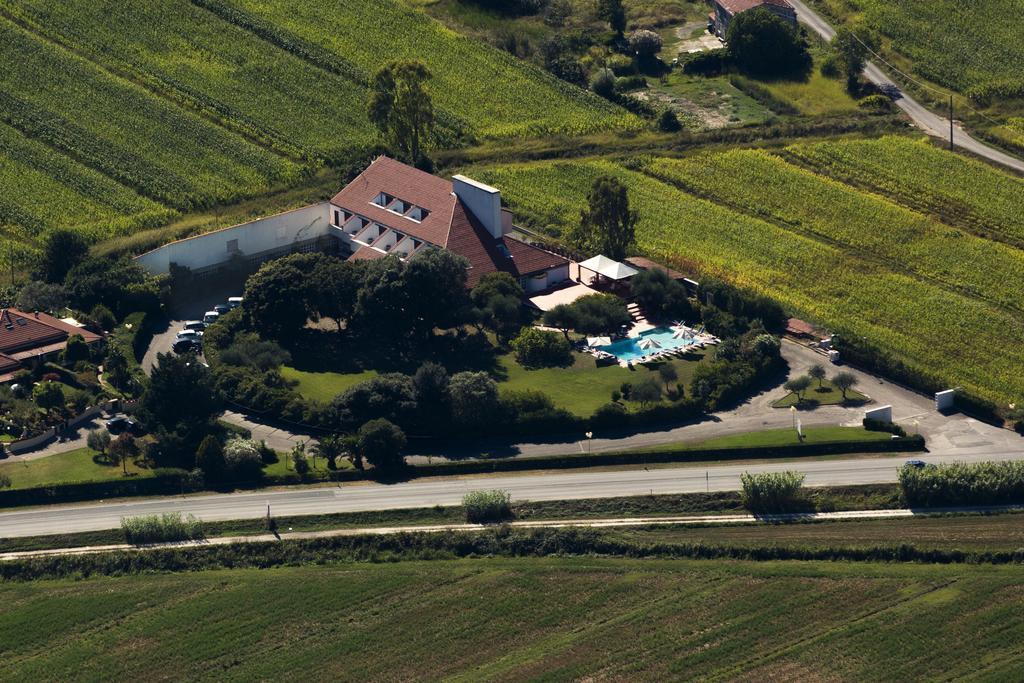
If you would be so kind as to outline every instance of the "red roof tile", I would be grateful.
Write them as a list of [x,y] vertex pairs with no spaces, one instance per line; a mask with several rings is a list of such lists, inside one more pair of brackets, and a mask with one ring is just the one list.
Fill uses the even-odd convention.
[[[437,245],[443,245],[447,240],[454,204],[451,182],[383,156],[374,160],[363,172],[332,198],[331,203],[339,207],[401,232]],[[428,215],[420,222],[414,221],[375,205],[371,202],[381,192],[385,192],[397,198],[428,210]]]
[[362,246],[350,256],[348,260],[356,261],[357,260],[374,260],[385,257],[386,254],[367,246]]
[[468,287],[474,286],[482,276],[488,273],[502,271],[518,277],[566,264],[569,262],[564,258],[507,236],[495,239],[461,201],[456,199],[448,241],[443,246],[453,252],[466,258],[471,266],[468,275]]
[[[568,264],[565,258],[505,236],[496,240],[454,193],[452,182],[424,172],[387,157],[379,157],[331,200],[332,204],[400,232],[461,255],[469,261],[468,286],[472,287],[484,274],[499,271],[507,272],[517,277]],[[382,192],[428,210],[429,214],[422,222],[416,222],[372,204],[372,200]],[[364,246],[360,248],[349,258],[359,260],[381,258],[383,253]]]

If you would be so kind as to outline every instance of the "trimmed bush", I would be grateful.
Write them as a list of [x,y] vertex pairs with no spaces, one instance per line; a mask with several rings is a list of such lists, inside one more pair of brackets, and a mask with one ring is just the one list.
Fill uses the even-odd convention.
[[560,367],[572,364],[571,346],[568,340],[560,333],[548,330],[542,330],[532,327],[522,328],[518,336],[510,342],[517,361],[526,368]]
[[512,517],[511,498],[508,492],[500,490],[473,491],[463,497],[463,505],[465,509],[467,522],[474,523],[492,523],[504,521]]
[[753,512],[776,512],[790,510],[800,507],[803,503],[802,488],[806,476],[794,471],[741,474],[742,498],[745,506]]
[[122,518],[121,525],[126,541],[133,544],[159,543],[192,540],[202,540],[205,536],[202,525],[198,519],[191,515],[184,517],[179,513],[167,513],[162,515],[156,515]]

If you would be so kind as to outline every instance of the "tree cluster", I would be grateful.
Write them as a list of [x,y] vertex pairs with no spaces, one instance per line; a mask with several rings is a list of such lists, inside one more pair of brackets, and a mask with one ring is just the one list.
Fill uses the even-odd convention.
[[590,254],[602,254],[614,260],[620,260],[626,257],[635,246],[635,230],[639,217],[638,213],[630,208],[628,189],[619,179],[613,176],[601,176],[593,182],[587,198],[588,207],[582,211],[580,223],[566,234],[566,239],[578,249]]
[[743,12],[735,16],[730,23],[726,35],[729,55],[738,68],[745,73],[760,77],[806,77],[812,65],[812,60],[805,40],[799,29],[766,9],[759,8]]
[[570,304],[559,304],[544,314],[543,319],[545,325],[562,330],[563,334],[568,338],[568,331],[573,330],[584,335],[607,335],[615,333],[630,323],[632,319],[623,300],[619,297],[609,294],[591,294],[579,298]]
[[470,320],[469,300],[465,290],[467,267],[465,260],[445,249],[430,249],[407,262],[393,256],[373,261],[345,261],[320,253],[296,254],[264,264],[246,283],[243,307],[247,324],[261,335],[285,344],[296,339],[310,320],[329,319],[334,321],[339,332],[347,331],[374,338],[380,343],[426,340],[436,328],[450,328]]

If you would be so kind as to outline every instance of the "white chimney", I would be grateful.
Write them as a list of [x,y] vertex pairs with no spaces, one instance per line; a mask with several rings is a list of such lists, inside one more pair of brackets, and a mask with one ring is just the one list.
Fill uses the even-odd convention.
[[455,175],[452,180],[454,193],[465,205],[489,232],[495,239],[503,236],[502,223],[501,198],[499,190],[461,175]]

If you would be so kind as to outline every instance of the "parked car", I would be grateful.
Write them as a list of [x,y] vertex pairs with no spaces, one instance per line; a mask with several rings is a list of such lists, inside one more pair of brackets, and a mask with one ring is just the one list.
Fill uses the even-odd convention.
[[139,431],[139,426],[135,421],[125,416],[117,416],[106,421],[105,425],[108,432],[115,434],[124,432],[135,433]]
[[224,315],[229,312],[230,309],[228,305],[224,304],[219,304],[214,306],[213,310],[220,315]]
[[912,467],[918,469],[924,468],[928,464],[924,461],[919,459],[910,459],[905,462],[905,466]]
[[206,329],[207,325],[205,322],[197,320],[194,320],[185,322],[183,329],[186,330],[193,330],[198,332],[202,332]]
[[199,353],[201,349],[201,342],[197,339],[181,339],[174,342],[171,347],[173,352],[178,354],[187,353]]
[[216,322],[220,315],[220,313],[214,310],[210,310],[212,311],[208,311],[204,314],[203,321],[204,323],[209,324]]
[[202,337],[202,332],[191,329],[185,329],[178,332],[175,339],[176,342],[184,340],[197,341]]
[[233,309],[239,307],[243,301],[243,297],[232,297],[228,298],[227,302],[228,308]]

